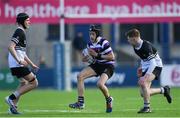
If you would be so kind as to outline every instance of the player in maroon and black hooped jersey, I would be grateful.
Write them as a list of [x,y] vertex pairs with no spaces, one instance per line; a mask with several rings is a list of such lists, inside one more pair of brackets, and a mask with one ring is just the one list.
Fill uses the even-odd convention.
[[138,68],[137,73],[137,74],[139,78],[138,83],[140,87],[141,96],[143,97],[144,105],[144,107],[137,112],[140,113],[149,113],[151,112],[150,105],[150,96],[157,94],[163,94],[166,98],[169,104],[170,103],[172,102],[172,99],[170,95],[170,90],[169,86],[166,86],[158,88],[151,88],[151,85],[152,81],[158,79],[161,73],[163,66],[162,61],[155,47],[149,42],[145,40],[142,40],[140,36],[140,31],[136,29],[130,29],[126,34],[128,42],[132,45],[136,54],[140,57],[141,61],[141,66]]
[[[99,81],[98,79],[97,85],[102,92],[105,98],[106,102],[106,112],[108,113],[112,112],[112,105],[113,99],[110,95],[107,87],[105,84],[108,79],[113,75],[114,71],[114,67],[115,59],[113,51],[109,44],[108,40],[107,40],[100,36],[100,30],[99,26],[95,25],[91,25],[89,30],[90,40],[90,41],[87,46],[88,52],[93,58],[93,60],[89,66],[85,68],[78,74],[77,79],[78,98],[77,102],[72,104],[69,104],[69,107],[74,108],[83,109],[85,105],[84,100],[84,80],[88,78],[89,77],[95,76],[99,76]],[[88,60],[86,56],[83,56],[83,61],[85,62],[89,61]]]
[[34,64],[29,58],[26,53],[26,34],[25,30],[29,28],[30,24],[30,20],[29,16],[25,13],[19,13],[16,18],[17,25],[18,25],[12,37],[8,48],[9,50],[9,54],[8,59],[9,67],[13,76],[16,76],[19,80],[20,81],[20,85],[11,95],[6,97],[5,100],[6,102],[9,106],[9,113],[14,114],[19,114],[18,110],[17,109],[17,105],[18,101],[22,95],[30,91],[38,86],[38,82],[35,75],[31,72],[27,66],[30,65],[32,68],[37,70],[39,67]]

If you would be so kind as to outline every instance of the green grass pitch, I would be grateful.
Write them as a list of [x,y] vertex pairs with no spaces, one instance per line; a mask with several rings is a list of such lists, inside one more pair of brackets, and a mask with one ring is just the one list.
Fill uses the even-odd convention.
[[103,96],[99,89],[94,88],[96,89],[86,89],[85,92],[85,104],[86,106],[84,110],[70,109],[68,106],[69,103],[72,103],[76,101],[77,97],[76,89],[70,92],[65,92],[54,90],[47,90],[49,89],[41,90],[35,90],[23,96],[19,104],[19,111],[23,114],[19,115],[13,115],[7,114],[8,105],[4,102],[4,97],[8,95],[12,92],[3,90],[0,91],[0,117],[56,117],[180,117],[180,88],[173,88],[172,87],[171,92],[173,99],[173,100],[172,104],[168,104],[164,96],[162,95],[156,95],[151,98],[151,103],[152,113],[141,114],[137,114],[137,111],[141,108],[143,104],[142,99],[139,95],[139,93],[138,88],[112,88],[109,90],[114,99],[113,106],[113,112],[111,113],[105,113],[105,101]]

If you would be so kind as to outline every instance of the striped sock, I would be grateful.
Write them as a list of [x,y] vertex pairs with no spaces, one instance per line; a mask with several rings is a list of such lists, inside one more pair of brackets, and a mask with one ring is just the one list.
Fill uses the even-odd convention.
[[107,101],[108,103],[112,101],[111,97],[107,97],[106,99],[106,103]]
[[78,96],[78,102],[84,104],[84,97],[82,96]]
[[148,107],[149,108],[150,107],[150,103],[144,103],[144,107]]
[[16,91],[13,93],[16,97],[17,99],[20,95],[20,93],[18,91]]
[[164,94],[164,88],[163,87],[159,88],[161,89],[161,92],[159,93]]

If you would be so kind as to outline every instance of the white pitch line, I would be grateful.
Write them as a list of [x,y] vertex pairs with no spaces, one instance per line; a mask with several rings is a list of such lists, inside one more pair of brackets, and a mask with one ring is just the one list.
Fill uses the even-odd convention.
[[[45,113],[51,112],[64,113],[82,113],[80,112],[87,113],[85,112],[92,113],[99,113],[101,112],[97,112],[88,110],[82,110],[84,111],[80,110],[51,110],[47,109],[41,110],[36,110],[38,109],[34,110],[24,109],[25,110],[21,110],[25,112],[36,113],[40,113],[38,112]],[[152,108],[153,111],[180,111],[180,109],[170,108],[162,108],[164,109],[156,108]],[[114,110],[116,111],[120,111],[124,112],[129,111],[136,111],[139,109],[135,109],[131,108],[133,109],[128,109]],[[0,112],[0,114],[3,114],[8,112]]]
[[50,110],[46,109],[40,110],[32,110],[26,109],[22,111],[29,112],[60,112],[64,113],[69,112],[76,112],[74,113],[78,112],[82,112],[79,110],[80,111],[76,110],[71,110],[73,111],[67,110]]
[[[39,112],[44,113],[42,112],[46,113],[50,112],[65,113],[79,113],[83,112],[84,113],[88,112],[89,113],[99,113],[101,112],[97,112],[89,110],[48,110],[50,109],[39,110],[35,109],[37,110],[32,110],[26,109],[22,111],[26,112],[39,113]],[[158,108],[152,108],[153,112],[154,110],[157,111],[180,111],[180,109],[170,108],[162,108],[164,109]],[[115,111],[120,111],[124,112],[129,111],[136,111],[139,109],[135,109],[134,108],[130,109],[125,109],[117,110]]]
[[66,112],[71,113],[79,113],[83,112],[83,113],[87,112],[92,113],[100,113],[98,112],[92,111],[82,110],[84,111],[80,110],[51,110],[47,109],[39,110],[40,109],[36,110],[38,109],[34,110],[25,109],[22,111],[27,112],[31,112],[35,113],[39,112],[37,113],[41,112],[45,112],[43,113],[47,112],[45,113],[51,112],[55,112],[59,113],[57,112],[62,113],[68,113]]
[[[180,109],[174,108],[162,108],[164,109],[158,108],[152,108],[153,111],[180,111]],[[140,109],[121,109],[123,110],[119,110],[122,111],[136,111]]]

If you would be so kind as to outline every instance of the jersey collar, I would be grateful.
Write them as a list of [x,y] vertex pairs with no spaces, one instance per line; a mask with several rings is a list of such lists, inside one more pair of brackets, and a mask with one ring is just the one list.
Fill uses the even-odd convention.
[[98,36],[97,39],[98,40],[94,43],[91,43],[94,45],[98,43],[102,37]]
[[25,29],[20,26],[17,27],[25,32]]
[[142,47],[143,41],[141,38],[138,42],[138,46],[134,48],[137,50],[138,50]]

